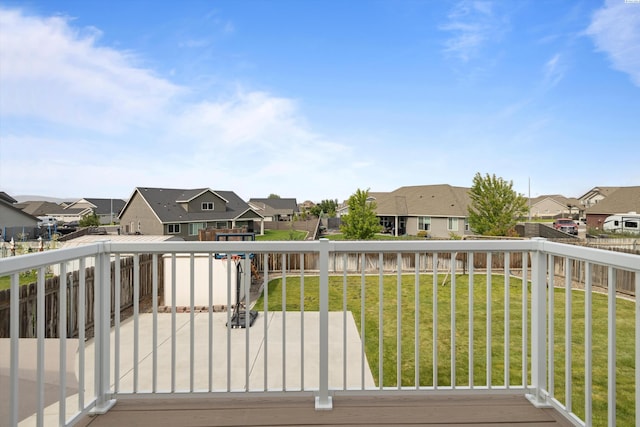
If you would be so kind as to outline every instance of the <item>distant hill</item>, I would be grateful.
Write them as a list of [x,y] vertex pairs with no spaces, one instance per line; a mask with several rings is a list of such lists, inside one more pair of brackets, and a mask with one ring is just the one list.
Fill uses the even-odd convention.
[[63,202],[73,202],[78,200],[81,198],[75,198],[71,197],[67,198],[57,198],[48,196],[30,195],[16,195],[18,196],[11,196],[20,203],[30,201],[46,201],[54,203],[59,204]]

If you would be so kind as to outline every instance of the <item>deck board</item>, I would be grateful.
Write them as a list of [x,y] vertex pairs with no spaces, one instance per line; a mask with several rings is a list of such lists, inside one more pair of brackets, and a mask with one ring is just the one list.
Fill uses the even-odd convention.
[[295,426],[340,426],[344,427],[369,426],[494,426],[517,425],[531,427],[571,426],[554,410],[534,408],[523,396],[381,396],[377,397],[349,396],[334,397],[334,408],[330,411],[315,411],[313,399],[306,397],[228,398],[214,398],[146,399],[128,398],[117,403],[111,411],[104,415],[84,418],[78,425],[82,427],[123,426],[191,426],[195,427],[276,426],[286,427]]

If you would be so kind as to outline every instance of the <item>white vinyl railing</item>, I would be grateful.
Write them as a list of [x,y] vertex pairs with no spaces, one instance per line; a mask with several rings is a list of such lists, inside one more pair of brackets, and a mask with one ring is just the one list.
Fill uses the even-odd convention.
[[[631,369],[631,388],[617,393],[621,378],[616,373],[632,360],[640,367],[640,306],[636,299],[631,308],[635,320],[623,319],[617,309],[622,303],[616,297],[616,276],[619,271],[634,272],[635,290],[640,287],[640,256],[549,242],[543,239],[511,241],[415,241],[335,242],[324,240],[309,242],[188,242],[132,243],[103,241],[89,246],[0,259],[0,277],[10,277],[9,338],[2,340],[7,351],[9,379],[9,425],[72,425],[88,412],[105,413],[117,400],[132,396],[170,396],[213,393],[299,393],[315,395],[316,409],[332,409],[332,397],[347,393],[435,392],[524,393],[535,406],[552,406],[576,425],[585,425],[627,423],[616,410],[620,398],[640,408],[640,369]],[[593,317],[592,275],[595,268],[607,268],[608,292],[604,307],[607,322],[605,355],[595,352],[594,332],[605,319]],[[234,307],[237,295],[248,302],[257,283],[263,286],[258,316],[255,325],[233,323],[233,310],[216,311],[220,306]],[[126,309],[127,315],[121,319],[121,285],[121,260],[131,257],[134,261],[132,307]],[[20,274],[37,271],[36,311],[28,311],[20,300]],[[26,397],[20,390],[21,381],[28,370],[35,372],[36,393],[31,412],[21,413]],[[606,409],[594,408],[594,381],[603,381],[607,396]],[[616,321],[635,331],[633,343],[621,350]],[[45,297],[45,279],[53,274],[63,278],[54,298]],[[151,278],[141,272],[139,259],[142,254],[152,254]],[[141,278],[152,287],[150,302],[140,301]],[[605,376],[594,370],[594,356],[607,361]],[[24,325],[35,325],[36,339],[22,338]],[[77,322],[78,337],[67,337],[69,318]],[[35,366],[20,365],[33,347]],[[69,283],[72,271],[78,273],[77,293]],[[52,306],[57,310],[55,331],[50,329]],[[572,267],[576,263],[583,272],[576,280]],[[557,263],[564,265],[563,278],[557,276]],[[56,396],[49,396],[50,384],[58,386]],[[45,362],[57,360],[53,369]]]

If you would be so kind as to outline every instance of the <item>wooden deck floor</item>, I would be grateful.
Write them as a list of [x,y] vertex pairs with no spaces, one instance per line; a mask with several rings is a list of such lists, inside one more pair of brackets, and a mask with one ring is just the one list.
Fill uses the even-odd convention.
[[339,396],[334,398],[332,411],[315,411],[313,398],[303,397],[205,398],[155,399],[122,399],[105,415],[86,417],[78,425],[82,427],[125,426],[321,426],[448,426],[508,426],[513,425],[529,427],[571,426],[569,422],[553,409],[537,409],[522,396],[405,396],[385,396],[376,397],[350,396]]

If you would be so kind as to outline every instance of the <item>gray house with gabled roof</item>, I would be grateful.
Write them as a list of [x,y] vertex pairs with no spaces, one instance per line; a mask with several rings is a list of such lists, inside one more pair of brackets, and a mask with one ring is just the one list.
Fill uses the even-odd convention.
[[[245,227],[249,232],[264,233],[264,218],[232,191],[215,191],[208,188],[190,189],[174,189],[138,187],[134,191],[129,200],[123,208],[119,216],[122,230],[126,234],[169,235],[180,237],[186,240],[197,240],[199,230],[208,228],[223,229]],[[254,223],[260,222],[259,229]]]
[[21,210],[18,206],[15,199],[4,192],[0,192],[0,246],[3,240],[9,241],[12,238],[19,240],[18,234],[22,236],[27,235],[31,238],[36,238],[38,218]]

